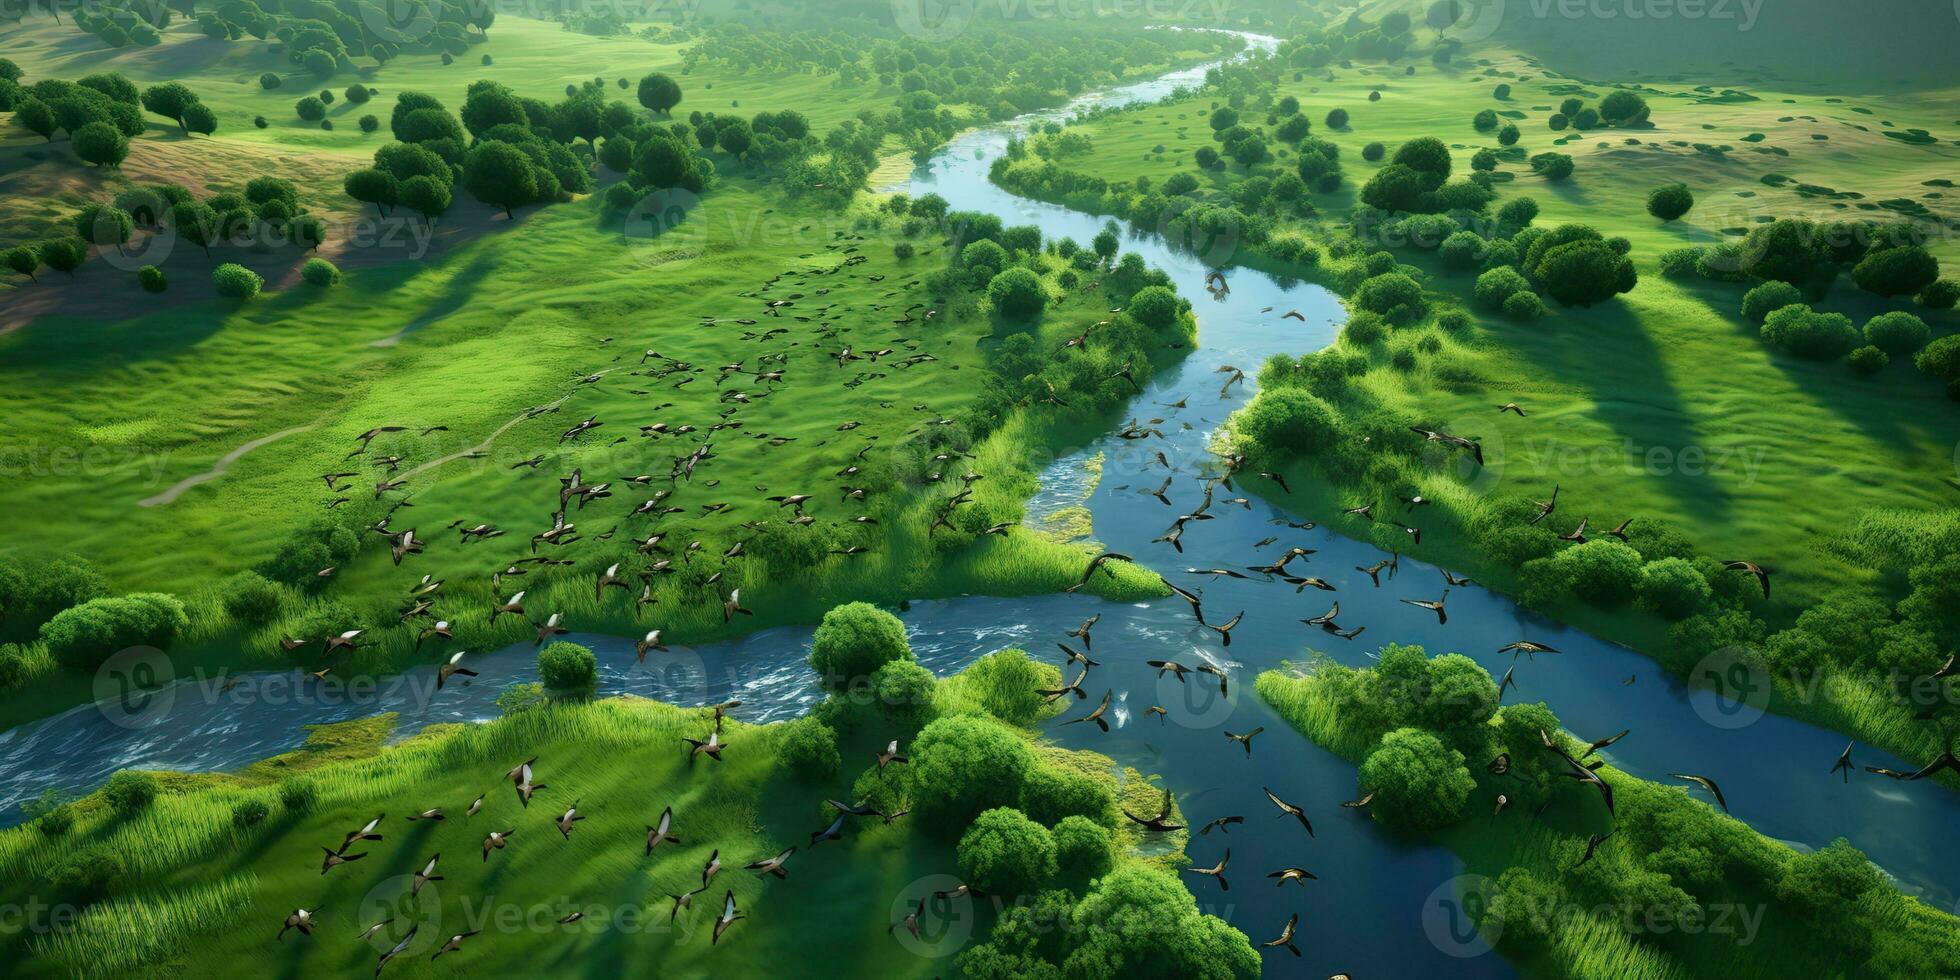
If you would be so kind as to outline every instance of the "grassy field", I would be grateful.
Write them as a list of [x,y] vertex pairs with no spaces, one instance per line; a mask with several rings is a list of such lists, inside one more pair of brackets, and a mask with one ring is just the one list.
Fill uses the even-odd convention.
[[[388,974],[433,977],[457,968],[502,970],[521,959],[530,973],[835,976],[839,972],[925,978],[945,971],[950,953],[984,938],[994,916],[990,902],[934,902],[916,944],[887,934],[917,900],[958,880],[951,837],[911,819],[856,818],[840,840],[811,846],[808,837],[836,816],[824,799],[864,800],[862,787],[885,779],[869,764],[885,736],[868,728],[839,741],[843,764],[831,777],[810,779],[782,761],[790,724],[724,724],[725,762],[688,759],[683,737],[701,738],[714,725],[707,712],[632,699],[541,706],[483,725],[438,726],[388,748],[391,715],[319,729],[303,748],[230,774],[160,774],[162,793],[140,815],[118,816],[100,793],[72,804],[73,827],[56,836],[32,825],[0,833],[0,864],[17,871],[0,890],[11,903],[39,899],[74,912],[76,900],[57,870],[104,847],[122,855],[123,873],[62,930],[17,929],[0,939],[20,976],[113,975],[190,968],[208,976],[364,971],[414,924],[420,932]],[[1099,755],[1037,746],[1038,762],[1097,780],[1133,810],[1154,804],[1155,787]],[[380,812],[382,839],[348,849],[369,856],[321,876],[319,844],[333,845]],[[1146,857],[1135,854],[1136,834],[1113,828],[1121,862],[1168,868],[1182,861],[1181,834]],[[540,788],[531,808],[520,805],[502,773],[533,755]],[[689,909],[670,921],[671,896],[699,888],[701,868],[715,850],[727,866]],[[740,866],[798,844],[786,881],[767,879]],[[940,683],[935,703],[942,714],[973,713],[958,677]],[[645,854],[646,829],[668,806],[679,841]],[[747,916],[714,944],[709,934],[727,889]],[[303,906],[318,915],[315,934],[275,937],[286,914]],[[412,896],[408,877],[436,853],[443,880]],[[585,816],[568,837],[553,838],[557,816],[575,804]],[[483,835],[514,828],[506,849],[482,857]],[[450,935],[483,932],[435,962],[430,956]],[[265,807],[259,823],[238,825],[232,813],[251,803]],[[442,821],[405,820],[433,806],[446,811]],[[364,929],[393,916],[377,937],[363,938]],[[481,813],[464,814],[479,795]]]
[[[1481,936],[1532,976],[1603,978],[1952,975],[1960,966],[1952,915],[1897,892],[1871,869],[1869,890],[1824,912],[1834,938],[1820,941],[1817,913],[1806,911],[1782,885],[1799,855],[1673,788],[1637,779],[1606,765],[1597,771],[1614,788],[1615,814],[1609,817],[1590,790],[1553,776],[1560,787],[1539,813],[1532,790],[1483,769],[1483,756],[1508,750],[1522,774],[1542,750],[1511,740],[1521,732],[1501,714],[1472,733],[1441,733],[1445,744],[1462,747],[1477,784],[1456,822],[1409,833],[1449,849],[1465,862],[1465,894],[1456,897],[1483,922]],[[1309,739],[1359,764],[1375,750],[1384,729],[1368,727],[1318,671],[1263,672],[1254,683],[1259,696]],[[1588,839],[1612,832],[1612,836],[1579,874]],[[1702,854],[1720,867],[1696,869],[1684,854]],[[1698,910],[1692,918],[1676,918],[1684,898]],[[1542,704],[1508,707],[1504,713],[1529,709],[1551,717]],[[1516,796],[1506,814],[1499,793]]]
[[[1855,515],[1870,508],[1938,509],[1954,505],[1954,447],[1960,428],[1940,386],[1900,358],[1874,378],[1858,378],[1842,365],[1801,361],[1770,349],[1740,315],[1741,286],[1664,279],[1654,263],[1665,250],[1726,240],[1774,217],[1898,219],[1876,201],[1910,201],[1950,224],[1956,220],[1953,201],[1934,184],[1960,160],[1949,115],[1954,89],[1904,89],[1844,98],[1815,91],[1750,87],[1747,99],[1699,90],[1682,77],[1648,81],[1654,128],[1554,134],[1544,120],[1567,95],[1595,102],[1605,85],[1555,75],[1524,55],[1480,51],[1489,57],[1454,67],[1358,66],[1280,83],[1278,94],[1298,97],[1318,136],[1339,145],[1346,179],[1338,192],[1310,196],[1318,215],[1292,224],[1316,238],[1344,220],[1377,164],[1363,161],[1364,146],[1436,135],[1450,145],[1458,174],[1467,173],[1470,154],[1498,143],[1473,128],[1470,116],[1487,107],[1518,123],[1524,153],[1500,165],[1497,205],[1526,194],[1541,203],[1540,227],[1576,220],[1630,240],[1641,283],[1633,292],[1592,308],[1562,307],[1528,325],[1479,314],[1479,329],[1459,338],[1458,374],[1448,380],[1378,364],[1360,382],[1387,405],[1414,409],[1482,442],[1494,464],[1476,482],[1472,495],[1545,496],[1558,484],[1566,506],[1612,524],[1628,516],[1669,521],[1709,554],[1769,564],[1788,585],[1793,607],[1842,581],[1873,582],[1881,573],[1828,547]],[[1190,153],[1212,142],[1207,120],[1214,99],[1199,97],[1097,118],[1075,127],[1094,142],[1090,155],[1064,159],[1063,167],[1123,182],[1195,171],[1206,190],[1226,195],[1248,175],[1243,167],[1198,172]],[[1813,304],[1860,322],[1884,310],[1913,307],[1862,293],[1845,277]],[[1645,213],[1646,193],[1672,181],[1691,186],[1698,202],[1687,218],[1666,224]],[[1473,274],[1443,272],[1433,252],[1402,249],[1397,258],[1432,274],[1432,291],[1464,298]],[[1576,174],[1564,183],[1548,183],[1522,164],[1522,156],[1555,148],[1576,158]],[[1934,222],[1921,222],[1949,274],[1960,265],[1960,242]],[[1914,145],[1882,135],[1916,126],[1944,136],[1931,145]],[[1941,336],[1960,324],[1954,313],[1919,311]],[[1802,183],[1860,195],[1840,200],[1797,192]],[[1322,119],[1334,107],[1351,113],[1347,126],[1331,130]],[[1251,173],[1270,176],[1292,166],[1291,158],[1256,165]],[[1508,401],[1525,407],[1526,419],[1496,413]],[[1773,172],[1793,179],[1777,188],[1760,181]],[[1499,83],[1512,86],[1506,100],[1491,95]]]

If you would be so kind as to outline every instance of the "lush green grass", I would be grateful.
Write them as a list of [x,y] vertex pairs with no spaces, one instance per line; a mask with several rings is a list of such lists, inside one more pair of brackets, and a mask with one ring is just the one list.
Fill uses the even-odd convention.
[[[881,779],[869,762],[888,734],[866,727],[839,741],[844,765],[831,777],[809,780],[787,771],[779,757],[788,726],[724,723],[725,762],[688,761],[682,737],[702,737],[713,723],[705,712],[636,699],[554,703],[481,725],[436,726],[394,747],[382,747],[394,719],[384,716],[318,730],[305,747],[231,774],[160,774],[164,791],[140,815],[117,816],[99,793],[70,805],[75,826],[55,837],[32,825],[0,833],[0,864],[15,871],[0,888],[9,902],[74,900],[49,878],[73,856],[106,846],[122,856],[126,872],[68,928],[51,934],[9,932],[4,945],[18,975],[107,974],[192,966],[203,976],[262,975],[266,970],[363,971],[412,922],[423,922],[417,945],[388,972],[434,976],[427,954],[452,933],[483,929],[450,964],[527,962],[534,972],[587,974],[605,969],[817,976],[931,976],[946,966],[891,939],[885,929],[930,889],[950,887],[956,837],[908,819],[858,818],[839,841],[809,847],[807,836],[834,818],[824,799],[862,800],[860,787]],[[1038,759],[1103,784],[1132,810],[1152,805],[1156,789],[1132,770],[1119,788],[1111,759],[1042,746]],[[379,813],[383,840],[356,845],[370,856],[321,876],[318,852]],[[961,674],[942,683],[933,701],[941,714],[982,714],[983,690]],[[670,896],[698,887],[700,867],[717,848],[727,866],[686,915],[669,925]],[[1115,828],[1122,861],[1167,867],[1182,861],[1181,836],[1142,858],[1131,829]],[[521,807],[501,774],[533,755],[541,790],[530,808]],[[713,947],[706,933],[728,888],[748,917]],[[681,843],[644,855],[645,827],[671,805]],[[798,844],[787,881],[764,879],[740,866]],[[297,906],[318,910],[316,933],[272,941],[281,920]],[[438,852],[444,879],[410,901],[407,876]],[[249,800],[265,804],[269,815],[249,828],[234,824],[233,807]],[[574,802],[586,816],[568,839],[553,836],[555,818]],[[483,834],[517,828],[506,849],[481,860]],[[401,918],[376,945],[355,937],[387,913]],[[984,900],[978,908],[972,942],[981,941],[994,913]],[[447,814],[442,822],[408,822],[406,816],[439,805]],[[296,785],[312,787],[312,804],[296,808],[285,796]],[[587,917],[574,927],[554,924],[574,909]],[[484,809],[471,819],[463,811],[481,794]]]
[[[1672,787],[1646,782],[1607,766],[1598,771],[1613,787],[1617,814],[1609,820],[1590,789],[1565,782],[1541,814],[1533,814],[1528,799],[1493,817],[1498,793],[1522,794],[1519,784],[1485,772],[1482,757],[1505,749],[1521,764],[1543,754],[1536,744],[1508,744],[1495,719],[1478,735],[1445,735],[1446,745],[1474,743],[1468,768],[1479,782],[1458,822],[1417,834],[1461,857],[1472,880],[1491,880],[1513,873],[1492,891],[1478,885],[1473,914],[1488,914],[1492,897],[1524,894],[1513,882],[1519,873],[1559,888],[1546,906],[1513,904],[1556,924],[1535,940],[1514,919],[1490,928],[1500,950],[1535,976],[1618,978],[1952,975],[1960,966],[1953,916],[1881,884],[1826,916],[1852,922],[1876,943],[1867,950],[1820,938],[1819,926],[1777,889],[1798,854]],[[1360,721],[1324,673],[1369,674],[1319,661],[1300,671],[1267,671],[1256,678],[1255,689],[1285,720],[1318,744],[1358,764],[1371,753],[1385,730]],[[1683,867],[1665,848],[1689,851],[1712,844],[1722,867],[1698,881],[1660,871],[1657,885],[1649,877],[1658,869]],[[1706,917],[1686,928],[1650,916],[1673,900],[1658,897],[1674,886],[1686,891]],[[1573,873],[1589,837],[1615,831],[1583,874]],[[1645,891],[1633,891],[1623,883],[1646,879]]]
[[[1563,185],[1544,182],[1519,161],[1505,162],[1496,206],[1523,194],[1541,202],[1540,227],[1576,220],[1631,240],[1641,282],[1633,292],[1591,308],[1561,308],[1528,325],[1480,314],[1479,328],[1453,344],[1450,378],[1378,364],[1361,383],[1383,402],[1451,423],[1449,430],[1481,439],[1496,466],[1477,483],[1480,496],[1546,495],[1559,483],[1562,506],[1612,524],[1627,516],[1669,521],[1718,558],[1745,557],[1774,567],[1795,606],[1841,579],[1872,581],[1874,573],[1825,546],[1855,514],[1872,507],[1943,508],[1953,504],[1955,412],[1938,385],[1900,358],[1874,378],[1857,378],[1842,365],[1803,362],[1768,349],[1739,315],[1742,287],[1662,278],[1654,262],[1668,248],[1716,242],[1774,216],[1886,218],[1873,201],[1913,199],[1952,220],[1952,203],[1922,182],[1950,173],[1960,153],[1949,141],[1922,147],[1884,138],[1878,120],[1943,132],[1953,91],[1889,90],[1843,99],[1817,92],[1750,87],[1756,102],[1709,102],[1688,84],[1648,91],[1654,129],[1592,131],[1555,148],[1576,157],[1577,171]],[[1316,135],[1339,144],[1346,181],[1339,192],[1310,196],[1318,217],[1292,222],[1311,237],[1323,237],[1346,219],[1358,189],[1379,165],[1362,160],[1363,146],[1435,135],[1450,144],[1459,175],[1476,149],[1498,145],[1470,125],[1477,110],[1516,111],[1527,155],[1555,147],[1544,120],[1574,85],[1590,105],[1609,88],[1553,76],[1520,55],[1489,52],[1488,66],[1361,66],[1295,82],[1286,72],[1277,94],[1299,97]],[[1092,154],[1062,160],[1064,167],[1121,182],[1191,171],[1190,151],[1213,142],[1206,121],[1214,99],[1199,97],[1106,116],[1075,127],[1093,139]],[[1901,306],[1858,291],[1845,276],[1814,304],[1863,320]],[[1645,196],[1654,186],[1687,182],[1699,201],[1687,218],[1664,224],[1645,213]],[[1398,250],[1399,258],[1435,274],[1430,287],[1439,295],[1466,295],[1472,274],[1442,272],[1431,252]],[[1246,176],[1237,164],[1201,176],[1202,191],[1228,192]],[[1937,234],[1929,245],[1951,273],[1960,266],[1960,242]],[[1796,182],[1862,193],[1858,202],[1799,195]],[[1331,131],[1322,118],[1334,107],[1351,113],[1347,128]],[[1951,312],[1926,316],[1940,335],[1959,323]],[[1730,146],[1725,155],[1674,145],[1678,141]],[[1292,166],[1290,157],[1254,167],[1270,176]],[[1517,401],[1528,418],[1497,414],[1496,405]],[[1795,179],[1779,189],[1759,183],[1766,172]],[[1500,81],[1513,87],[1507,101],[1490,97]]]

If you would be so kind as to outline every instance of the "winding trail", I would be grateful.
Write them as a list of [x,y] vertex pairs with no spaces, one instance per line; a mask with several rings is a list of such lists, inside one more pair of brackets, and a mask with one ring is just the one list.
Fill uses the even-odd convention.
[[236,461],[252,451],[300,432],[312,429],[318,423],[311,423],[279,431],[253,440],[239,446],[220,458],[210,470],[185,478],[161,493],[138,501],[138,505],[146,508],[169,504],[191,488],[218,478]]

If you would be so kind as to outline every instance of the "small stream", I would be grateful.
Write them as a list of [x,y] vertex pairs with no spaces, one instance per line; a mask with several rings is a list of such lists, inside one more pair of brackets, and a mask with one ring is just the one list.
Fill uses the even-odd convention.
[[[1301,958],[1265,952],[1267,970],[1282,976],[1514,976],[1507,961],[1437,934],[1438,890],[1463,870],[1449,852],[1396,839],[1341,802],[1356,796],[1354,767],[1298,736],[1251,692],[1257,672],[1319,652],[1356,665],[1388,641],[1468,654],[1499,676],[1512,661],[1498,647],[1526,637],[1564,652],[1517,663],[1517,687],[1504,701],[1545,701],[1581,738],[1633,731],[1601,755],[1626,772],[1667,783],[1669,772],[1703,773],[1721,783],[1734,814],[1764,834],[1807,849],[1847,836],[1909,891],[1950,909],[1960,891],[1960,796],[1934,784],[1905,784],[1860,773],[1847,784],[1828,772],[1846,737],[1780,716],[1740,711],[1669,679],[1640,654],[1521,610],[1505,597],[1474,585],[1450,590],[1447,625],[1401,599],[1435,599],[1446,587],[1440,570],[1404,556],[1399,574],[1376,585],[1358,568],[1388,557],[1370,544],[1285,524],[1330,516],[1288,513],[1220,487],[1210,521],[1191,523],[1181,555],[1154,539],[1202,499],[1201,478],[1222,469],[1206,449],[1212,430],[1251,395],[1252,377],[1267,355],[1311,351],[1332,341],[1343,311],[1336,297],[1317,286],[1280,282],[1250,269],[1229,269],[1231,292],[1222,302],[1206,298],[1205,264],[1149,238],[1125,243],[1168,274],[1199,311],[1199,347],[1135,399],[1137,419],[1164,418],[1162,440],[1110,437],[1054,463],[1028,516],[1086,503],[1097,540],[1201,594],[1214,623],[1246,610],[1229,649],[1176,598],[1121,605],[1085,596],[975,597],[913,602],[903,614],[917,658],[941,676],[1008,645],[1057,661],[1065,633],[1095,615],[1089,697],[1047,728],[1056,743],[1101,751],[1174,787],[1191,822],[1243,814],[1244,824],[1190,841],[1193,863],[1207,867],[1231,847],[1230,892],[1211,879],[1185,876],[1200,904],[1262,943],[1297,911]],[[229,693],[213,681],[184,681],[135,703],[84,706],[0,735],[0,824],[19,823],[18,804],[51,787],[85,791],[122,767],[222,771],[298,746],[303,726],[399,711],[404,735],[431,723],[492,719],[502,687],[535,678],[534,647],[524,644],[474,658],[485,683],[453,682],[437,693],[431,666],[355,691],[307,682],[296,673],[244,675]],[[635,659],[630,639],[574,634],[599,655],[602,694],[635,694],[688,705],[742,699],[744,720],[767,721],[797,716],[820,697],[806,663],[810,629],[778,627],[724,643]],[[1090,107],[1150,101],[1203,79],[1203,67],[1084,97],[1068,107],[959,137],[899,189],[943,194],[955,209],[985,211],[1086,243],[1106,219],[1017,197],[987,182],[988,165],[1016,131]],[[1326,579],[1337,591],[1297,593],[1282,583],[1183,572],[1265,564],[1289,547],[1315,549],[1292,570]],[[1211,661],[1232,675],[1226,696],[1207,675],[1160,680],[1144,660]],[[1352,643],[1299,624],[1339,600],[1341,625],[1368,629]],[[1091,708],[1110,688],[1112,731],[1061,723]],[[1318,836],[1279,816],[1261,787],[1304,806]],[[1263,876],[1286,865],[1308,868],[1320,880],[1276,891]],[[1871,746],[1852,746],[1857,764],[1914,768]],[[1221,365],[1245,368],[1249,380],[1220,398]],[[1222,736],[1263,726],[1251,756]],[[1147,495],[1170,476],[1169,506]],[[1084,479],[1089,462],[1100,456],[1100,481]],[[1277,41],[1247,36],[1257,50]],[[1305,322],[1279,318],[1297,308]]]

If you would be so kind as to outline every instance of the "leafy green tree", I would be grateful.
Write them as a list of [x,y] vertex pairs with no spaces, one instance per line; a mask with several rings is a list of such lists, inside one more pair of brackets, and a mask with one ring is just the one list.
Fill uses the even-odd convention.
[[193,200],[180,203],[173,206],[170,213],[170,224],[180,238],[203,248],[208,256],[211,244],[218,240],[218,215],[208,204]]
[[188,624],[182,603],[171,595],[140,593],[125,596],[96,598],[62,610],[41,626],[39,636],[53,660],[74,671],[94,671],[119,650],[141,645],[166,648]]
[[152,113],[177,122],[181,127],[185,127],[185,115],[190,106],[198,104],[200,100],[190,89],[178,82],[166,82],[144,89],[140,97],[143,108]]
[[129,149],[127,138],[113,126],[105,122],[96,121],[86,124],[72,134],[72,148],[79,158],[92,165],[105,168],[117,167],[126,157]]
[[944,832],[956,832],[984,810],[1017,802],[1027,778],[1038,762],[1025,737],[999,721],[977,716],[955,716],[935,720],[924,728],[913,742],[910,766],[916,805],[929,826]]
[[813,636],[809,661],[824,685],[833,690],[844,690],[860,678],[867,678],[889,662],[913,659],[903,624],[896,616],[869,603],[855,602],[835,607],[827,612]]
[[1069,977],[1100,977],[1203,978],[1207,980],[1249,980],[1261,974],[1261,960],[1245,935],[1218,918],[1200,914],[1195,899],[1174,874],[1138,863],[1129,863],[1110,871],[1076,907],[1070,919],[1082,924],[1068,933],[1074,944],[1064,949],[1063,971]]
[[1087,883],[1107,874],[1115,865],[1115,844],[1111,832],[1099,823],[1082,816],[1068,816],[1054,824],[1050,834],[1055,845],[1056,875],[1072,883]]
[[1667,557],[1646,563],[1641,572],[1638,587],[1638,599],[1642,607],[1669,620],[1682,620],[1707,605],[1712,599],[1713,593],[1705,578],[1693,563],[1678,557]]
[[1609,125],[1622,126],[1635,124],[1646,121],[1650,112],[1649,107],[1642,96],[1635,92],[1622,89],[1610,93],[1599,102],[1598,116]]
[[1514,146],[1521,138],[1521,132],[1515,124],[1507,122],[1499,128],[1497,135],[1498,142],[1503,146]]
[[86,261],[88,254],[88,244],[80,238],[58,238],[42,243],[39,247],[39,254],[42,262],[50,268],[71,275]]
[[1353,302],[1356,308],[1379,314],[1393,324],[1404,325],[1416,323],[1427,315],[1428,307],[1421,285],[1407,275],[1396,271],[1375,276],[1363,281],[1353,294]]
[[38,282],[36,272],[41,264],[40,253],[30,246],[17,246],[0,253],[0,259],[8,269],[18,274],[27,276],[30,280]]
[[1391,159],[1391,164],[1399,164],[1413,170],[1420,176],[1424,190],[1433,190],[1442,185],[1452,172],[1452,162],[1448,147],[1439,139],[1432,137],[1419,137],[1405,142],[1396,151]]
[[1930,339],[1930,329],[1924,321],[1912,314],[1901,311],[1895,311],[1873,317],[1863,327],[1863,336],[1867,343],[1890,355],[1909,355],[1924,347]]
[[364,168],[350,173],[343,179],[343,190],[357,202],[375,205],[378,215],[385,216],[390,208],[398,201],[400,190],[399,183],[393,175],[377,168]]
[[1750,231],[1742,243],[1740,255],[1741,271],[1750,276],[1799,284],[1809,279],[1828,258],[1823,236],[1814,223],[1800,219],[1779,219],[1767,225],[1760,225]]
[[1849,319],[1841,314],[1814,311],[1803,305],[1791,305],[1773,312],[1765,320],[1760,332],[1764,340],[1801,358],[1830,361],[1840,358],[1857,345],[1859,334]]
[[1236,424],[1238,434],[1249,440],[1263,452],[1279,457],[1289,456],[1302,457],[1330,447],[1340,434],[1335,413],[1323,400],[1302,389],[1286,387],[1261,390]]
[[[1405,165],[1392,163],[1377,170],[1363,186],[1359,197],[1369,206],[1386,212],[1407,212],[1416,210],[1424,189],[1422,175]],[[1302,166],[1306,165],[1303,157]]]
[[83,241],[103,247],[119,247],[129,240],[134,230],[134,222],[128,213],[112,205],[90,204],[77,213],[73,222],[77,234]]
[[1039,313],[1046,305],[1047,295],[1039,277],[1027,268],[1013,267],[998,273],[988,284],[988,293],[996,311],[1001,315],[1013,318],[1027,318]]
[[298,117],[303,120],[311,122],[316,122],[324,119],[326,112],[325,104],[316,96],[308,95],[296,101],[295,110]]
[[1937,281],[1939,271],[1938,261],[1922,246],[1908,245],[1874,250],[1862,259],[1852,270],[1853,279],[1861,289],[1883,296],[1911,295]]
[[452,203],[452,192],[448,183],[427,175],[418,175],[401,182],[397,199],[398,203],[415,211],[430,223],[444,215]]
[[1346,127],[1349,120],[1349,115],[1346,109],[1336,108],[1329,111],[1325,118],[1325,123],[1329,128],[1338,130]]
[[1085,773],[1055,765],[1037,766],[1029,773],[1018,801],[1020,810],[1039,823],[1052,825],[1068,817],[1084,817],[1100,823],[1108,822],[1114,804],[1113,795],[1105,782]]
[[682,99],[682,90],[678,82],[663,73],[649,73],[640,80],[638,88],[638,101],[646,108],[659,115],[669,115],[674,107],[678,105]]
[[470,151],[465,165],[464,184],[483,203],[503,208],[508,218],[514,219],[513,207],[537,201],[539,188],[531,159],[520,149],[510,144],[496,141],[484,141]]
[[241,265],[234,263],[223,263],[213,270],[213,283],[218,295],[243,300],[257,296],[263,285],[262,277]]
[[1013,808],[999,807],[981,812],[962,836],[956,849],[962,880],[984,893],[1009,897],[1031,893],[1057,872],[1055,843],[1048,830]]
[[1562,181],[1569,178],[1575,169],[1573,158],[1566,154],[1554,152],[1544,152],[1532,156],[1529,161],[1533,171],[1551,181]]
[[209,135],[215,133],[218,127],[218,119],[214,110],[200,102],[185,108],[182,120],[184,129],[188,132]]
[[114,814],[123,819],[135,817],[150,807],[161,791],[157,778],[149,773],[124,769],[112,774],[101,789],[101,794]]
[[54,112],[45,102],[34,98],[28,98],[19,104],[15,114],[15,120],[25,128],[51,142],[53,135],[60,127]]
[[1449,825],[1461,818],[1475,782],[1464,765],[1464,754],[1445,745],[1435,734],[1415,728],[1402,728],[1385,734],[1360,767],[1359,782],[1377,795],[1371,812],[1382,821],[1411,828],[1431,828]]
[[1802,304],[1802,294],[1795,286],[1780,280],[1768,280],[1752,288],[1745,294],[1742,306],[1742,311],[1744,318],[1759,325],[1772,313],[1787,306]]

